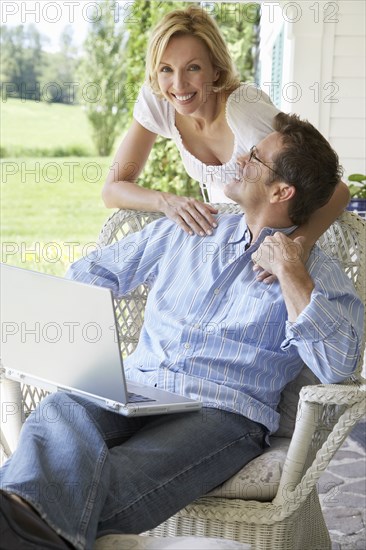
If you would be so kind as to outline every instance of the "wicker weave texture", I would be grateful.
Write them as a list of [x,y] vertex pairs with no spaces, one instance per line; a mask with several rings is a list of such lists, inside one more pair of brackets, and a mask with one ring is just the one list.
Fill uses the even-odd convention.
[[147,533],[152,536],[186,536],[190,535],[226,538],[250,544],[253,550],[271,550],[275,549],[288,550],[330,550],[331,546],[330,538],[323,517],[315,488],[301,507],[288,518],[277,521],[271,520],[271,506],[248,502],[246,508],[241,501],[232,501],[230,510],[224,499],[201,499],[196,503],[189,506],[157,528]]

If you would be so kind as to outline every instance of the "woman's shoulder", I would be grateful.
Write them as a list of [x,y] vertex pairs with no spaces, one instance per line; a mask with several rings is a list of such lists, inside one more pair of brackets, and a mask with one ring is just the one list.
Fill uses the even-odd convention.
[[233,91],[232,91],[227,100],[227,109],[239,111],[250,111],[253,107],[266,105],[275,109],[278,111],[267,94],[259,87],[253,83],[242,83]]
[[243,135],[243,133],[250,135],[250,140],[255,139],[252,144],[272,131],[273,131],[273,120],[279,110],[272,102],[268,95],[256,85],[251,83],[243,83],[228,96],[226,107],[226,114],[228,122],[236,135]]
[[134,106],[133,116],[140,124],[150,131],[163,136],[164,137],[171,137],[171,128],[173,120],[170,104],[165,99],[161,99],[156,96],[148,85],[144,84],[141,88]]

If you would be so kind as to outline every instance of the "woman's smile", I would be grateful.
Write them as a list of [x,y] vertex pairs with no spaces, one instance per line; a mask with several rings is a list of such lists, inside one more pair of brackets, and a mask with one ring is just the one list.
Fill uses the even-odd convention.
[[196,113],[204,117],[204,113],[212,111],[216,103],[214,94],[210,93],[215,82],[219,77],[219,72],[212,64],[208,48],[200,39],[187,35],[172,37],[162,56],[158,71],[158,81],[160,89],[165,98],[172,103],[175,109],[185,115]]

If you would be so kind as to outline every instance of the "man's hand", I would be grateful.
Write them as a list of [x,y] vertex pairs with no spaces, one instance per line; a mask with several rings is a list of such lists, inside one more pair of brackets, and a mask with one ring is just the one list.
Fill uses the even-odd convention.
[[[294,254],[294,259],[296,259],[297,252],[305,263],[309,256],[311,249],[307,248],[307,243],[303,237],[298,237],[294,239],[291,237],[289,238],[279,232],[271,237],[267,237],[265,241],[268,243],[267,245],[267,251],[269,254],[269,247],[277,246],[282,243],[275,242],[277,244],[270,244],[266,240],[274,239],[275,235],[281,235],[286,238],[285,253],[286,258]],[[256,279],[258,282],[262,282],[269,284],[276,280],[276,275],[272,272],[273,267],[272,262],[269,269],[261,266],[260,262],[256,262],[257,253],[258,257],[262,255],[262,251],[260,252],[257,251],[252,257],[254,265],[253,269],[257,274]]]
[[303,255],[303,248],[302,244],[304,237],[298,237],[293,240],[281,232],[276,232],[274,235],[266,237],[258,249],[252,256],[252,260],[254,264],[254,271],[261,269],[272,274],[278,278],[283,270],[297,270],[300,266],[304,266]]
[[302,256],[303,252],[303,237],[298,237],[293,240],[289,238],[281,232],[276,232],[274,235],[266,237],[256,252],[252,255],[252,259],[255,265],[264,270],[271,273],[278,278],[288,312],[288,321],[294,322],[303,310],[310,302],[314,284],[305,266],[304,261]]

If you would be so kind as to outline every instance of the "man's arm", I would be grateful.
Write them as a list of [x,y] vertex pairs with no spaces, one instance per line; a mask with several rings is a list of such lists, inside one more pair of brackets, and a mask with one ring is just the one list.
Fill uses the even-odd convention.
[[272,236],[266,238],[252,258],[254,262],[277,276],[283,295],[288,314],[288,320],[286,330],[286,338],[281,347],[285,350],[288,346],[295,345],[304,362],[312,369],[322,382],[329,383],[338,382],[349,376],[355,369],[359,355],[359,349],[363,326],[363,306],[350,281],[336,262],[324,264],[319,268],[322,275],[315,284],[301,258],[301,238],[293,241],[278,231]]
[[169,244],[172,233],[173,223],[163,218],[147,225],[142,231],[131,234],[114,244],[104,248],[100,248],[73,263],[66,274],[67,278],[94,285],[106,287],[111,289],[115,297],[122,297],[131,292],[141,284],[146,283],[156,270],[159,262]]

